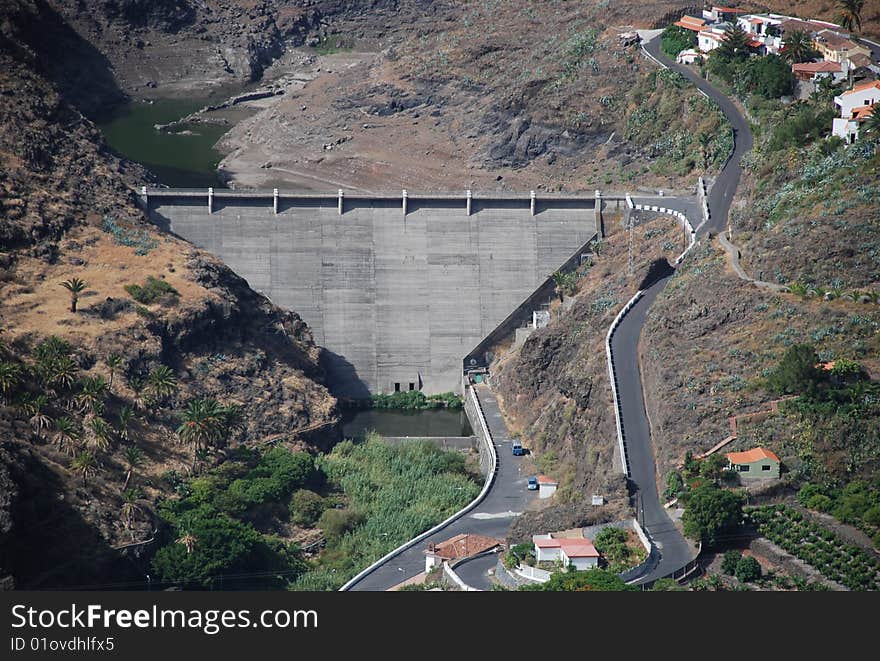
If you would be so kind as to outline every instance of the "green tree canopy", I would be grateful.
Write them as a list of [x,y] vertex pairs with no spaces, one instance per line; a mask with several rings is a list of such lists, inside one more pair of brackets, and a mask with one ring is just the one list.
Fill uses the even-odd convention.
[[[182,515],[177,526],[178,539],[187,541],[167,545],[158,550],[152,562],[153,570],[160,580],[197,588],[207,588],[222,585],[228,588],[236,587],[235,583],[222,583],[221,575],[247,574],[251,575],[284,569],[289,570],[291,559],[281,547],[272,548],[253,527],[219,512],[212,507],[204,505]],[[270,576],[256,580],[261,584],[271,585],[280,582]],[[252,579],[247,585],[255,584]]]
[[807,396],[814,396],[825,378],[823,371],[817,367],[819,360],[817,353],[812,345],[800,344],[794,344],[787,349],[778,366],[768,378],[767,384],[770,389],[780,394],[799,394]]
[[736,530],[742,519],[742,498],[739,494],[718,488],[712,485],[702,485],[689,492],[686,498],[686,508],[682,516],[685,536],[711,547],[716,545],[721,537]]
[[636,587],[626,584],[619,575],[611,571],[600,569],[591,569],[582,571],[554,572],[549,580],[542,584],[523,586],[519,590],[528,591],[638,591]]
[[697,42],[697,37],[695,32],[673,25],[668,25],[661,34],[661,50],[671,58],[674,58],[683,50],[696,46]]

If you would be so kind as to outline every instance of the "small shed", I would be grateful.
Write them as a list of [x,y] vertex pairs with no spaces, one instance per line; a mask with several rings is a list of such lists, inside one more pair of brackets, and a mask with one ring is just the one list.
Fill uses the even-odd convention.
[[727,468],[736,472],[744,479],[758,478],[779,478],[781,462],[776,454],[762,447],[757,447],[744,452],[732,452],[725,455],[729,463]]
[[539,499],[545,499],[551,497],[557,489],[558,485],[557,481],[545,475],[539,475],[537,479],[539,487]]

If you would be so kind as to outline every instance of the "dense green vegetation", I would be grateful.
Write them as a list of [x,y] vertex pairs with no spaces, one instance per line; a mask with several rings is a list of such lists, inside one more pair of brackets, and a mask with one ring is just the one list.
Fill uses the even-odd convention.
[[683,50],[697,46],[697,36],[695,32],[673,25],[668,25],[661,34],[661,50],[668,56],[673,59]]
[[466,468],[464,456],[459,453],[442,451],[431,443],[415,441],[392,447],[373,434],[361,444],[344,441],[319,460],[319,464],[344,504],[344,509],[356,516],[356,521],[344,520],[334,530],[334,539],[328,538],[327,548],[310,567],[310,572],[300,577],[293,585],[294,589],[335,589],[361,569],[412,537],[445,519],[475,497],[480,488]]
[[144,304],[152,304],[164,297],[177,296],[178,292],[168,283],[164,280],[149,275],[146,282],[143,286],[135,284],[130,284],[125,286],[125,290],[138,302]]
[[880,548],[880,478],[876,478],[871,482],[864,480],[854,480],[842,486],[838,483],[825,486],[809,482],[803,485],[798,493],[798,500],[805,508],[831,514],[840,521],[856,526],[872,537],[874,544]]
[[369,403],[373,408],[388,409],[423,410],[443,408],[454,409],[460,409],[463,405],[462,398],[451,392],[429,395],[417,390],[404,391],[387,394],[381,393],[372,395]]
[[[166,476],[181,497],[163,502],[159,511],[168,528],[164,544],[153,559],[153,569],[159,580],[194,588],[254,588],[290,586],[294,589],[336,589],[355,573],[395,547],[446,518],[476,496],[479,487],[465,466],[465,458],[461,453],[445,452],[430,443],[414,441],[393,448],[374,436],[363,443],[341,442],[329,454],[317,457],[276,447],[262,454],[238,447],[223,464],[196,478],[184,481],[176,473]],[[326,546],[318,556],[308,560],[297,545],[265,530],[282,530],[286,522],[304,528],[319,528]]]
[[523,586],[518,589],[521,591],[639,591],[637,587],[626,584],[616,572],[604,569],[592,569],[581,571],[561,571],[553,573],[548,581],[544,583]]
[[664,69],[650,74],[630,95],[633,106],[626,119],[625,138],[643,149],[650,158],[655,159],[652,169],[661,175],[673,172],[683,176],[697,170],[719,169],[733,150],[732,129],[716,103],[700,95],[686,78],[674,71]]
[[788,62],[781,57],[774,54],[752,57],[748,45],[749,37],[739,26],[726,31],[726,36],[721,46],[711,52],[706,66],[710,75],[719,78],[732,88],[737,95],[744,97],[753,94],[766,99],[775,99],[792,93],[794,89],[795,79]]
[[616,573],[621,573],[637,565],[645,559],[646,555],[643,547],[634,548],[627,544],[629,537],[626,530],[609,526],[601,530],[594,539],[594,546],[601,553],[607,564],[607,569]]
[[700,542],[707,547],[714,547],[723,542],[725,536],[735,533],[742,521],[742,513],[743,499],[741,495],[732,491],[721,489],[711,484],[703,484],[687,492],[684,497],[686,507],[682,516],[685,536]]
[[876,590],[880,585],[880,564],[872,554],[858,547],[846,543],[829,530],[808,519],[795,509],[781,504],[746,509],[746,515],[749,521],[756,526],[758,532],[789,552],[816,568],[826,577],[855,590]]

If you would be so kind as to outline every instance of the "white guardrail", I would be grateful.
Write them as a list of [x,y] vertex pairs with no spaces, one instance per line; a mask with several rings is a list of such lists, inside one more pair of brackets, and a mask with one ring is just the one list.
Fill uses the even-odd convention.
[[[623,472],[628,478],[630,475],[628,457],[626,452],[625,437],[621,421],[622,413],[620,407],[617,380],[611,343],[613,335],[622,319],[642,296],[645,291],[639,290],[627,303],[615,318],[610,327],[606,336],[606,353],[609,377],[611,384],[619,448]],[[692,224],[685,214],[679,211],[655,205],[634,204],[630,194],[625,194],[626,202],[630,209],[656,212],[671,215],[677,219],[689,232],[689,244],[682,254],[677,257],[674,263],[678,266],[695,244],[696,238],[696,232]],[[705,185],[701,176],[697,185],[701,187]]]
[[470,395],[473,399],[474,407],[476,411],[479,424],[485,435],[481,439],[488,445],[491,466],[481,491],[469,504],[439,524],[404,543],[364,569],[343,585],[338,591],[348,591],[354,585],[389,560],[422,541],[468,513],[482,502],[488,493],[497,475],[498,459],[493,440],[478,398],[472,387],[468,386],[466,396]]
[[644,292],[640,289],[616,316],[610,327],[606,337],[606,354],[608,366],[609,377],[611,384],[618,440],[622,471],[626,477],[630,476],[629,464],[626,449],[621,417],[617,380],[611,343],[613,335],[622,319],[641,297]]

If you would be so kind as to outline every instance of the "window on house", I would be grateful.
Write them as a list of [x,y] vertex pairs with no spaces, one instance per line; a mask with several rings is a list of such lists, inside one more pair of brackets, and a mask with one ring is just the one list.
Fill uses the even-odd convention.
[[399,382],[395,382],[394,386],[395,392],[400,392],[401,390],[400,384]]
[[409,384],[409,389],[410,391],[414,391],[415,389],[415,383],[411,382]]
[[762,465],[762,471],[769,471],[771,470],[771,466],[769,465]]
[[750,466],[748,465],[739,465],[738,468],[739,472],[749,472],[750,470]]

